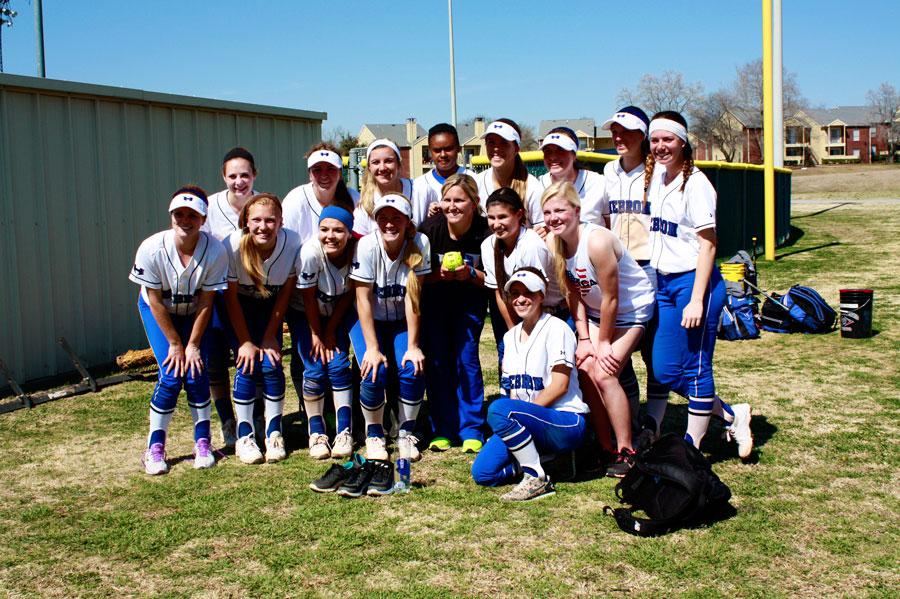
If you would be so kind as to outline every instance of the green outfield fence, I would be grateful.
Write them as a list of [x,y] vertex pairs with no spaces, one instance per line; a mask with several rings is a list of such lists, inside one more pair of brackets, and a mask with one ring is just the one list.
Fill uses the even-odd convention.
[[[222,190],[221,161],[227,149],[242,144],[253,152],[260,171],[255,188],[283,195],[308,178],[304,154],[320,137],[325,113],[224,101],[5,74],[0,74],[0,262],[5,270],[0,288],[0,357],[19,384],[72,371],[74,365],[56,343],[63,336],[88,367],[111,363],[121,351],[148,346],[136,309],[138,287],[127,279],[138,244],[152,233],[168,227],[167,200],[180,185],[194,181],[211,192]],[[9,389],[0,377],[0,397]]]
[[[726,258],[743,249],[750,251],[756,237],[756,253],[762,253],[764,246],[764,198],[763,167],[759,165],[710,161],[696,161],[697,166],[706,174],[718,193],[717,214],[718,256]],[[781,246],[790,236],[791,183],[791,171],[787,169],[775,169],[776,244]],[[581,151],[576,154],[580,163],[586,168],[601,173],[606,163],[615,160],[616,156]],[[530,151],[520,153],[530,173],[536,176],[546,173],[541,151]],[[472,167],[476,172],[488,168],[489,163],[486,157],[478,156],[472,159]]]

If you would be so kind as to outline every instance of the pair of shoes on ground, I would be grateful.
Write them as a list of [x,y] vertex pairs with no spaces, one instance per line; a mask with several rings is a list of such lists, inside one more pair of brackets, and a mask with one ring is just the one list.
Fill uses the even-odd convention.
[[730,441],[736,441],[738,448],[738,454],[741,459],[746,459],[751,455],[753,447],[753,438],[750,425],[752,417],[752,411],[750,405],[746,403],[736,404],[731,406],[734,416],[734,421],[725,429],[725,438]]
[[273,463],[281,461],[286,458],[286,453],[284,441],[282,434],[277,431],[273,431],[265,440],[266,451],[264,456],[257,445],[253,435],[247,435],[238,439],[235,446],[235,453],[241,461],[246,464],[258,464],[264,462]]
[[522,480],[510,491],[502,495],[501,499],[505,501],[530,501],[548,497],[555,494],[555,486],[548,477],[536,477],[526,472],[523,476]]
[[343,464],[332,464],[322,477],[312,482],[309,487],[314,491],[322,493],[335,492],[339,495],[350,498],[357,498],[363,495],[376,496],[390,495],[393,491],[394,483],[394,465],[389,461],[363,458],[355,453],[350,460]]
[[[436,452],[443,452],[449,450],[452,445],[450,440],[445,437],[435,437],[429,444],[429,450]],[[464,453],[477,454],[483,446],[483,443],[477,439],[467,439],[462,441],[462,449]]]
[[[371,436],[366,439],[366,460],[386,461],[389,460],[385,437],[375,437]],[[398,438],[397,445],[398,455],[406,455],[411,462],[415,462],[421,460],[421,454],[417,447],[419,440],[412,433]]]
[[349,459],[353,452],[353,441],[352,436],[349,430],[344,430],[336,435],[333,447],[329,444],[327,435],[319,433],[312,433],[309,437],[309,454],[311,458],[323,460],[329,458],[340,459]]
[[[144,465],[145,473],[149,475],[159,475],[166,474],[169,469],[166,459],[165,447],[163,443],[153,443],[145,452],[142,458],[142,464]],[[206,469],[214,466],[216,462],[214,452],[209,439],[205,438],[201,438],[195,442],[194,451],[194,461],[193,465],[194,469]]]

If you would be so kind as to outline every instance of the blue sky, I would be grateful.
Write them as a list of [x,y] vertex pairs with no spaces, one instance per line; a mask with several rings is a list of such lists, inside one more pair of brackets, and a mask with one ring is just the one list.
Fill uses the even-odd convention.
[[[344,127],[355,134],[363,123],[401,122],[413,115],[425,126],[450,119],[447,14],[446,0],[371,2],[186,0],[149,2],[98,0],[82,2],[43,0],[47,77],[189,95],[324,111],[329,115],[326,128]],[[497,2],[457,0],[453,3],[459,119],[480,115],[505,116],[536,126],[541,119],[591,117],[601,119],[616,109],[615,98],[620,88],[633,86],[643,74],[675,70],[713,90],[733,80],[735,67],[762,55],[760,2],[744,0],[641,2],[536,1]],[[795,73],[802,92],[815,106],[865,104],[865,93],[885,80],[900,88],[900,45],[895,30],[900,18],[900,1],[783,0],[784,66]],[[33,0],[11,0],[11,8],[20,12],[12,28],[3,28],[2,43],[5,72],[35,75]]]

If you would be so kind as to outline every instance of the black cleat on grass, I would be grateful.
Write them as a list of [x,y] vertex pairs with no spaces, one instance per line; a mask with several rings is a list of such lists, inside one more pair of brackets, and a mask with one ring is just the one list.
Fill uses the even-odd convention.
[[375,473],[374,460],[367,460],[359,467],[353,469],[351,474],[337,490],[337,494],[349,498],[357,498],[365,494],[372,478]]
[[332,464],[322,477],[312,482],[309,486],[313,491],[322,493],[335,492],[346,481],[351,477],[355,470],[359,469],[365,460],[355,453],[351,459],[343,464]]

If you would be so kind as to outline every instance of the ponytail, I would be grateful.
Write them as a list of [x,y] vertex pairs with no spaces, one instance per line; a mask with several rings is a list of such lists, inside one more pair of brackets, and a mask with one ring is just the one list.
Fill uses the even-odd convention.
[[255,195],[244,205],[239,217],[239,226],[243,231],[239,244],[239,253],[242,266],[253,284],[256,290],[261,297],[267,298],[271,296],[271,292],[264,284],[263,264],[264,260],[259,246],[254,242],[247,225],[249,210],[253,205],[268,206],[274,206],[279,219],[282,213],[281,204],[277,196],[269,193],[261,193]]
[[424,258],[418,246],[415,241],[416,231],[415,224],[410,220],[407,224],[405,235],[405,247],[401,260],[409,269],[406,285],[407,296],[410,298],[414,314],[419,314],[419,303],[421,291],[421,284],[414,270],[423,263]]

